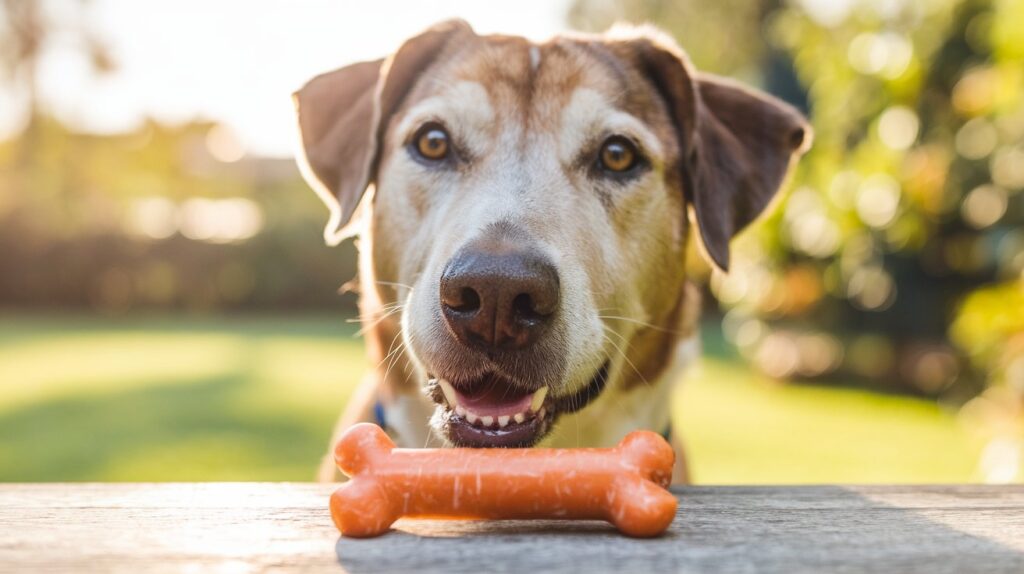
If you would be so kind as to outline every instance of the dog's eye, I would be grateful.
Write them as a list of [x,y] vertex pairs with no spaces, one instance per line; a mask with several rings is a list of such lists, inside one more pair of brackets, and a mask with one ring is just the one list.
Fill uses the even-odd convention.
[[449,137],[444,128],[435,123],[429,123],[420,128],[414,137],[414,147],[416,152],[425,159],[433,161],[439,161],[445,159],[449,152]]
[[599,156],[600,165],[605,170],[610,172],[621,173],[629,171],[636,166],[638,159],[638,153],[634,144],[623,136],[612,136],[605,141],[602,145]]

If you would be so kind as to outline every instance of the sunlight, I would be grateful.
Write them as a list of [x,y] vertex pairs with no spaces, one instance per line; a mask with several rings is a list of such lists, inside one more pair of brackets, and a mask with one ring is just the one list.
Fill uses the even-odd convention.
[[[213,118],[235,130],[241,148],[262,156],[291,157],[295,138],[291,93],[316,74],[362,60],[377,59],[395,50],[407,38],[441,20],[461,16],[479,32],[520,34],[540,41],[563,29],[568,0],[539,0],[483,2],[468,0],[442,0],[427,2],[378,1],[373,3],[323,0],[288,2],[281,0],[259,4],[260,18],[238,18],[254,8],[243,0],[208,2],[193,0],[137,3],[129,0],[100,0],[81,10],[109,47],[117,68],[98,77],[88,74],[87,62],[75,45],[61,45],[44,54],[39,88],[44,101],[65,123],[90,131],[106,133],[130,130],[149,116],[172,124],[198,118]],[[23,123],[7,104],[12,97],[0,88],[0,140]],[[58,12],[79,8],[50,2],[47,7]],[[234,157],[239,153],[234,149],[223,157]]]

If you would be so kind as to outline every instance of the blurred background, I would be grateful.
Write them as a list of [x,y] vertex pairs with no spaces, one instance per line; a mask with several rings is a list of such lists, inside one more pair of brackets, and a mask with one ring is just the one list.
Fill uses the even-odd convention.
[[689,270],[708,293],[703,331],[704,357],[674,397],[674,416],[688,442],[697,483],[1024,482],[1024,23],[1024,0],[567,0],[403,2],[153,0],[0,0],[0,481],[95,480],[311,480],[337,414],[365,368],[353,297],[338,291],[355,273],[354,247],[327,248],[321,240],[327,210],[301,180],[292,158],[296,137],[289,94],[316,73],[387,54],[413,33],[443,18],[463,16],[481,33],[506,32],[541,40],[565,28],[599,32],[616,21],[653,22],[673,34],[699,67],[759,86],[806,111],[816,130],[815,144],[771,214],[736,241],[733,271],[725,277],[692,257]]

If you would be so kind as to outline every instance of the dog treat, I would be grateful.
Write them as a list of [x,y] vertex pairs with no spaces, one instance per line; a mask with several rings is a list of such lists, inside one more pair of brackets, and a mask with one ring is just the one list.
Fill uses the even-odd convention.
[[335,462],[350,479],[334,492],[329,503],[333,519],[343,536],[370,537],[385,533],[399,517],[510,519],[598,519],[608,521],[626,535],[649,538],[665,531],[673,520],[678,502],[666,489],[671,479],[674,451],[662,437],[650,431],[632,431],[615,448],[533,449],[399,449],[380,427],[366,422],[352,426],[335,446]]

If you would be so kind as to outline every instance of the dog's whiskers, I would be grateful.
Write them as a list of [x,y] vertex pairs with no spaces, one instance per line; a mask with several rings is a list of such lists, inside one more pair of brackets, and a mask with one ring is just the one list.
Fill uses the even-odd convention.
[[[397,308],[401,308],[405,305],[400,302],[396,302],[383,305],[373,314],[378,314],[382,312],[390,313]],[[359,322],[362,323],[371,318],[361,313],[357,318],[346,319],[346,322],[353,323]]]
[[413,286],[408,285],[404,283],[378,280],[374,280],[375,283],[381,285],[395,287],[401,287],[407,289],[410,291],[414,290]]
[[645,385],[651,386],[650,382],[644,377],[620,346],[607,335],[609,332],[614,334],[619,337],[621,341],[625,343],[629,348],[629,344],[622,335],[619,334],[607,327],[605,327],[605,333],[603,333],[603,338],[613,346],[617,350],[624,360],[631,368]]
[[612,320],[619,320],[636,324],[659,331],[677,335],[681,335],[682,333],[676,330],[670,329],[639,320],[627,317],[611,315],[603,315],[599,314],[598,318],[603,320],[607,319]]
[[[378,370],[385,362],[392,358],[394,354],[401,350],[404,343],[396,348],[395,345],[399,340],[403,333],[403,329],[401,327],[395,336],[389,346],[389,350],[385,357],[375,366],[374,371]],[[390,362],[383,379],[386,380],[391,367],[390,368]]]
[[[389,306],[385,306],[380,309],[384,312],[374,319],[370,317],[361,316],[355,319],[349,319],[348,322],[357,322],[364,324],[354,335],[356,337],[363,335],[370,329],[376,326],[389,317],[403,310],[406,305],[399,303],[395,303]],[[372,323],[365,322],[372,320]]]
[[384,375],[384,380],[386,381],[390,372],[402,357],[402,353],[405,349],[405,342],[402,329],[400,329],[398,334],[399,338],[399,344],[394,353],[391,353],[393,356],[389,362]]

